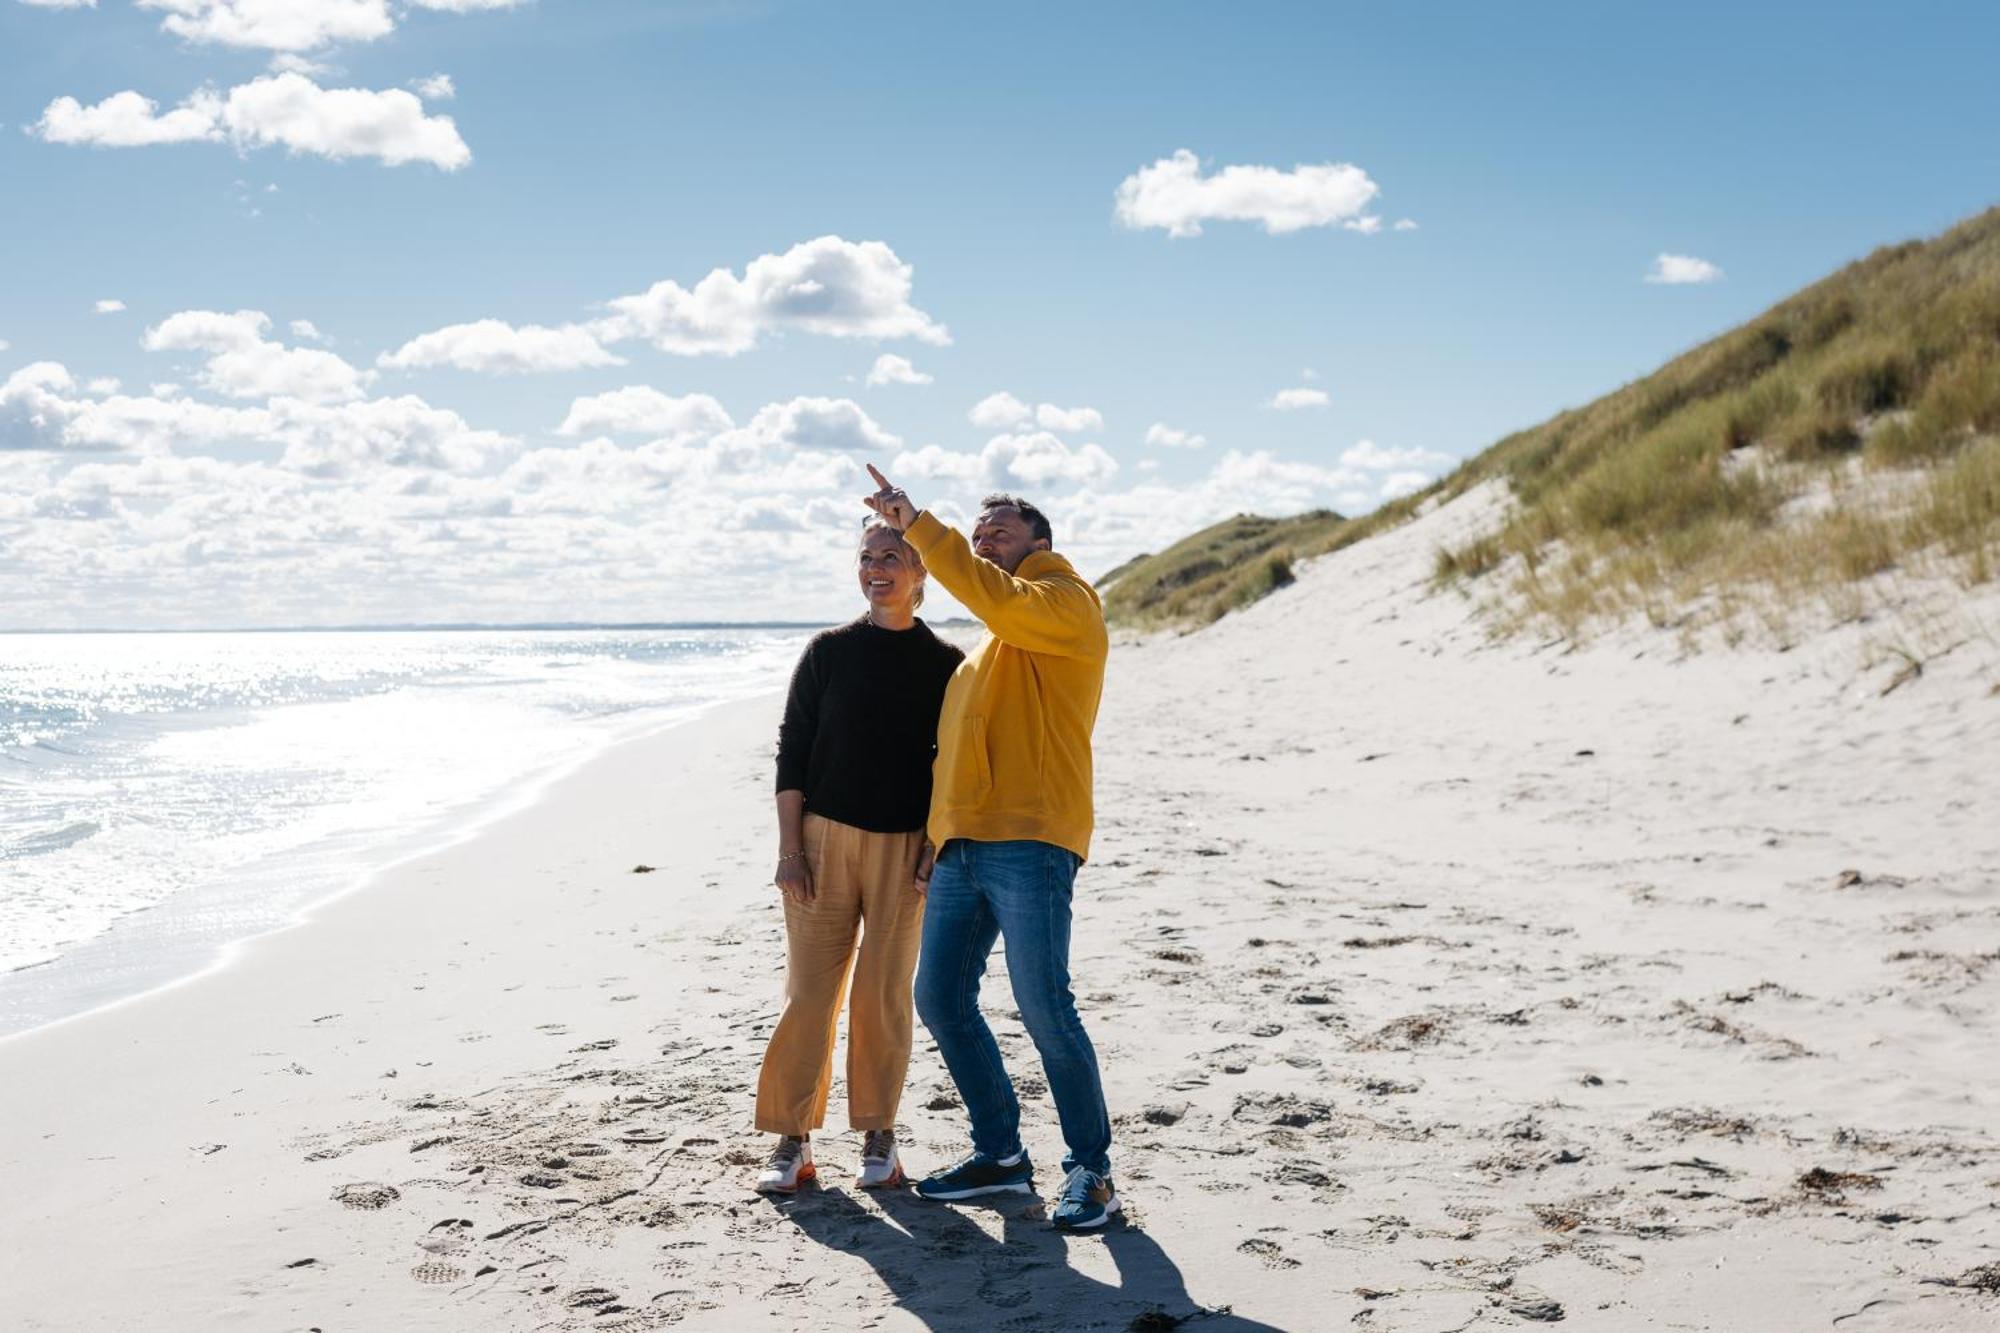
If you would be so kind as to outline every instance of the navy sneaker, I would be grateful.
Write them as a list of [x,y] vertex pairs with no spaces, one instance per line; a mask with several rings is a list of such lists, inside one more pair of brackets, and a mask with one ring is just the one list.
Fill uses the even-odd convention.
[[1083,1230],[1101,1227],[1121,1211],[1121,1205],[1109,1178],[1081,1166],[1071,1170],[1065,1181],[1056,1207],[1051,1215],[1051,1223],[1057,1230]]
[[937,1200],[959,1200],[997,1193],[1029,1193],[1032,1189],[1032,1166],[1024,1150],[1013,1163],[1004,1165],[998,1160],[975,1150],[954,1166],[920,1181],[915,1188],[920,1197]]

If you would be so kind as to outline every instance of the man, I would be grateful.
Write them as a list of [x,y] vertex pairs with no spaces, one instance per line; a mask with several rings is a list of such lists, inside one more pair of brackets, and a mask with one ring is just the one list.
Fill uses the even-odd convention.
[[991,1031],[978,1009],[979,984],[996,939],[1004,938],[1013,995],[1042,1061],[1066,1141],[1065,1178],[1051,1221],[1060,1230],[1098,1228],[1121,1209],[1109,1175],[1110,1127],[1094,1050],[1076,1012],[1068,965],[1073,884],[1092,834],[1092,735],[1109,644],[1098,594],[1052,546],[1049,520],[1030,503],[1008,494],[986,497],[970,541],[913,503],[871,465],[879,491],[864,502],[907,537],[934,578],[986,625],[989,634],[952,676],[939,720],[928,833],[939,852],[929,888],[916,989],[917,1012],[936,1041],[971,1116],[973,1150],[963,1161],[916,1186],[926,1198],[951,1200],[1032,1189],[1032,1168],[1019,1136],[1020,1106]]

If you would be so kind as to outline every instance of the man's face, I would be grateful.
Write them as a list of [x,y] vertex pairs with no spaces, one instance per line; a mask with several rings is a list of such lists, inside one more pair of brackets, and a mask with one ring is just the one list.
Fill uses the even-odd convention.
[[983,511],[974,526],[971,539],[975,554],[1010,574],[1014,573],[1029,554],[1035,550],[1050,550],[1048,542],[1036,539],[1028,522],[1012,506],[1000,506]]

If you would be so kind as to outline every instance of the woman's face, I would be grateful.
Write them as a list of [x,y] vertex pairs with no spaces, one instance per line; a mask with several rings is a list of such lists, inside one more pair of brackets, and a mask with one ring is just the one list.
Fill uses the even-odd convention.
[[886,610],[911,610],[914,596],[923,577],[923,572],[913,553],[900,541],[894,532],[880,528],[867,531],[859,549],[857,562],[860,587],[871,607]]

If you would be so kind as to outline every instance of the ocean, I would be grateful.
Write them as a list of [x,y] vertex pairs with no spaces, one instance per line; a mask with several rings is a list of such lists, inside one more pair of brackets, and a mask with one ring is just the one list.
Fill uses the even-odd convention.
[[716,703],[780,688],[810,629],[783,626],[295,632],[0,634],[0,1036],[17,1033],[181,980],[214,964],[231,944],[288,923],[306,906],[353,887],[389,863],[451,840],[530,800],[550,782],[616,742],[687,718]]

